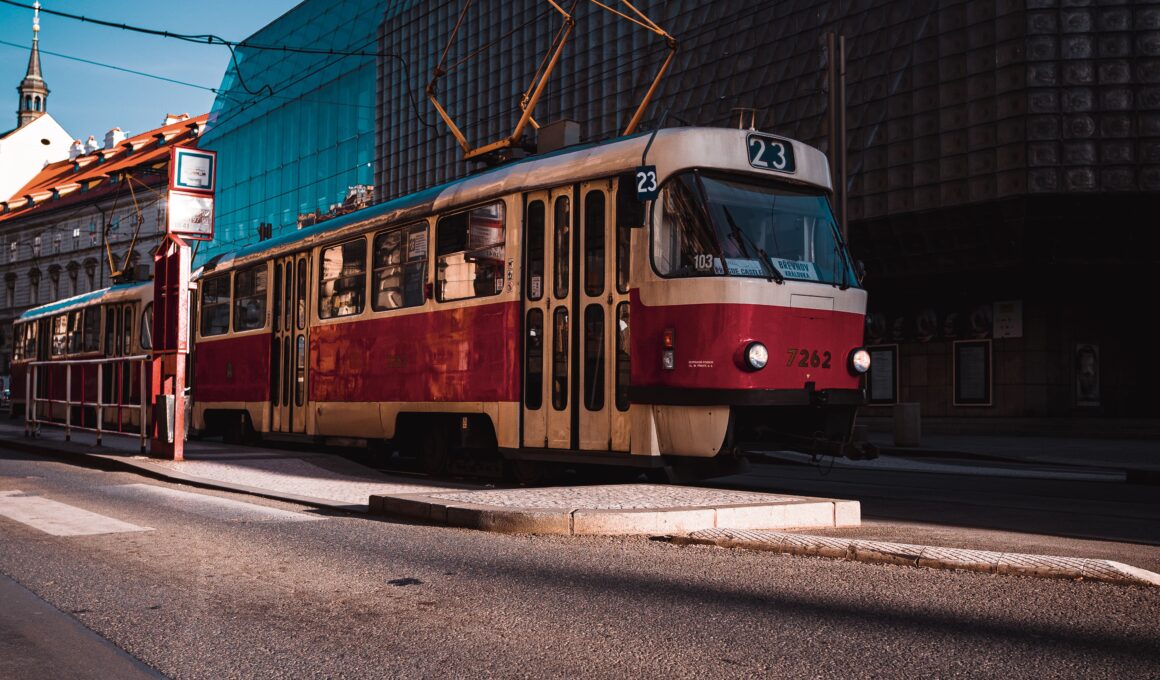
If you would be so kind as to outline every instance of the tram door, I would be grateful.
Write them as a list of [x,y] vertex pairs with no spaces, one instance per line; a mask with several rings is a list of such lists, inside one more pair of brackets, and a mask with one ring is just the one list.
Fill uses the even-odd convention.
[[[124,357],[133,355],[132,339],[133,335],[134,308],[132,304],[111,304],[105,306],[104,338],[104,352],[106,357]],[[101,368],[104,373],[102,401],[106,404],[127,404],[131,402],[130,396],[137,391],[132,363],[126,362],[105,363]],[[105,409],[106,420],[117,420],[116,409]]]
[[308,255],[303,253],[274,260],[274,271],[271,362],[271,432],[306,433],[306,418],[308,325],[307,320],[310,265]]
[[618,300],[628,298],[618,294],[614,281],[615,259],[607,255],[614,252],[613,205],[609,182],[601,181],[526,195],[524,270],[524,339],[523,446],[531,448],[578,449],[597,451],[627,450],[627,413],[617,412],[613,393],[615,361],[615,328]]

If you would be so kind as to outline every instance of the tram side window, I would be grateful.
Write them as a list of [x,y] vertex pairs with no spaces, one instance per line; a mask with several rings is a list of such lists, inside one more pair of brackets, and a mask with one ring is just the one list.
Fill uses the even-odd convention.
[[605,230],[605,200],[604,193],[600,191],[592,191],[585,196],[584,240],[585,256],[584,287],[586,295],[594,297],[604,293]]
[[132,305],[125,305],[122,310],[122,335],[119,346],[123,348],[124,354],[127,356],[133,354],[132,340],[133,310]]
[[68,313],[68,353],[72,354],[82,352],[82,324],[83,318],[82,309]]
[[267,280],[267,265],[263,263],[256,266],[236,273],[234,284],[234,294],[233,327],[235,332],[257,329],[264,326],[266,314]]
[[116,309],[112,306],[107,306],[105,311],[104,352],[106,356],[115,356],[116,354],[114,346],[114,342],[116,330]]
[[51,339],[50,350],[52,356],[60,356],[66,354],[68,347],[68,317],[65,313],[57,316],[53,317],[51,324]]
[[230,284],[229,273],[204,279],[201,288],[201,301],[202,305],[200,323],[202,336],[211,336],[225,334],[229,328]]
[[319,279],[319,317],[324,319],[360,314],[364,307],[364,297],[366,281],[366,240],[359,239],[331,247],[323,250],[320,264],[321,272]]
[[377,311],[422,305],[424,301],[424,285],[426,281],[427,235],[426,223],[376,234],[374,245],[374,262],[372,307]]
[[527,207],[527,217],[525,223],[527,232],[526,281],[527,299],[532,300],[540,300],[543,295],[543,279],[545,264],[545,205],[543,201],[538,200],[529,203]]
[[13,361],[22,361],[25,357],[27,337],[29,324],[14,324],[13,333],[14,340],[13,351]]
[[84,310],[82,346],[82,351],[87,352],[96,352],[100,350],[100,333],[101,307],[90,307]]
[[37,359],[38,331],[39,325],[37,321],[33,321],[22,325],[19,348],[19,359],[24,360],[33,360]]
[[142,313],[140,333],[140,344],[141,348],[147,350],[152,349],[153,304],[150,301],[146,306]]
[[503,202],[496,202],[440,219],[436,229],[437,250],[436,279],[437,298],[440,302],[489,296],[500,293],[504,286],[505,234],[505,208]]

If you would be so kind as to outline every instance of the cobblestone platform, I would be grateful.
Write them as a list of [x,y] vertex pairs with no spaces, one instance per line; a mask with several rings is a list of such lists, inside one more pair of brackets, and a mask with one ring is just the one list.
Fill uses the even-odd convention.
[[575,535],[677,534],[718,527],[741,529],[771,529],[855,526],[861,523],[859,502],[761,493],[642,484],[464,491],[413,494],[372,494],[369,507],[372,513],[405,516],[441,524],[499,532]]
[[369,497],[376,494],[390,495],[426,493],[437,490],[468,488],[463,485],[445,482],[405,482],[379,475],[384,480],[368,479],[369,470],[360,467],[348,473],[332,470],[333,462],[325,459],[318,461],[331,463],[326,467],[298,458],[279,457],[266,460],[249,460],[230,463],[192,460],[182,461],[162,461],[150,459],[142,463],[158,471],[168,471],[200,483],[215,482],[279,497],[330,501],[338,505],[366,506]]

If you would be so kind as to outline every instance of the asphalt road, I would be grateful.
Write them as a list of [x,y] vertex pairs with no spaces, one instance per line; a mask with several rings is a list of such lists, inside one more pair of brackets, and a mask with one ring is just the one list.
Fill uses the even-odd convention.
[[[747,474],[712,481],[719,485],[855,499],[861,501],[863,517],[962,526],[1091,539],[1160,545],[1160,487],[1117,480],[1107,472],[1093,471],[1087,479],[1082,471],[1064,473],[1055,468],[1013,463],[1002,467],[977,461],[940,461],[935,465],[903,459],[886,459],[864,463],[846,463],[852,467],[831,467],[824,458],[814,465],[804,465],[775,460],[769,463],[754,463]],[[875,469],[883,463],[896,469]]]
[[[702,547],[679,547],[649,539],[566,538],[511,536],[413,525],[317,511],[295,505],[156,482],[125,473],[78,468],[23,454],[0,452],[0,496],[11,513],[47,501],[85,510],[69,528],[117,526],[119,533],[56,536],[0,515],[0,571],[162,674],[176,678],[395,677],[870,677],[875,676],[1146,677],[1160,667],[1160,590],[913,569]],[[116,677],[95,667],[93,677]]]

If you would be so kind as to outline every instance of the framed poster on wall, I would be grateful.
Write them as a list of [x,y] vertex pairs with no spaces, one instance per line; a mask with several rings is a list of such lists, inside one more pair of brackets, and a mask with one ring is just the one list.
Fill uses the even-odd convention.
[[959,340],[954,343],[954,406],[990,406],[992,402],[992,340]]
[[869,404],[895,404],[898,400],[898,371],[897,367],[898,345],[893,344],[866,347],[872,360],[867,376],[867,396]]
[[1087,343],[1076,344],[1075,353],[1075,397],[1077,406],[1100,406],[1100,378],[1099,374],[1100,362],[1099,345]]

